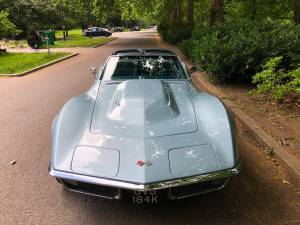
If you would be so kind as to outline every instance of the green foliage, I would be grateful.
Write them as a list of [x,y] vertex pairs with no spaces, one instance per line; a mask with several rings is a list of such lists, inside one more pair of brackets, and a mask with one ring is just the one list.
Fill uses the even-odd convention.
[[[8,19],[19,29],[21,34],[23,30],[22,38],[33,31],[45,30],[52,29],[52,30],[59,29],[69,30],[77,27],[84,28],[91,26],[104,26],[108,25],[115,26],[126,26],[131,27],[137,25],[145,26],[145,20],[149,21],[152,16],[158,12],[158,0],[151,1],[141,0],[126,0],[128,1],[119,0],[65,0],[0,0],[0,8],[9,13]],[[1,14],[0,31],[0,37],[3,35],[11,34],[12,28],[7,21],[7,15],[5,15],[5,20],[3,23],[4,13]]]
[[9,15],[8,12],[4,11],[1,11],[0,14],[0,38],[2,37],[6,37],[13,34],[16,30],[16,28],[14,24],[9,21],[8,16]]
[[296,26],[291,23],[281,23],[278,21],[274,22],[270,20],[262,22],[256,21],[242,20],[238,21],[234,20],[228,20],[223,24],[211,27],[209,26],[201,26],[197,27],[193,34],[192,38],[184,41],[181,46],[185,54],[191,57],[201,68],[209,73],[220,81],[229,80],[250,82],[253,75],[260,71],[264,62],[270,58],[278,56],[282,56],[281,67],[287,70],[294,68],[300,61],[300,26]]
[[289,92],[300,92],[300,67],[297,68],[288,72],[280,68],[283,57],[276,57],[272,58],[265,63],[262,71],[256,74],[253,78],[253,83],[257,85],[257,89],[251,93],[263,94],[261,93],[269,93],[273,99],[273,100],[278,101],[282,100],[285,95]]
[[278,19],[292,19],[291,7],[294,0],[227,0],[225,4],[225,12],[227,13],[227,17],[234,18],[248,18],[252,20],[263,20],[267,18]]
[[22,0],[15,0],[12,2],[7,0],[3,0],[7,2],[7,9],[10,15],[9,17],[12,22],[20,29],[24,31],[30,31],[42,29],[47,29],[52,28],[58,19],[53,3],[46,0],[30,0],[26,1]]

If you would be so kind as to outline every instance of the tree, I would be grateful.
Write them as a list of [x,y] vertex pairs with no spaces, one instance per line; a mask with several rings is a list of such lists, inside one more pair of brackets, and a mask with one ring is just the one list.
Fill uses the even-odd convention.
[[188,0],[188,17],[187,15],[188,24],[191,30],[193,30],[194,26],[194,0]]
[[296,24],[300,24],[300,0],[294,0],[294,21]]
[[9,15],[7,11],[1,11],[0,14],[0,38],[3,37],[11,35],[15,32],[16,28],[14,24],[13,23],[9,21],[8,16]]
[[224,0],[212,0],[211,6],[210,23],[212,25],[218,23],[222,23],[224,20]]
[[257,0],[252,0],[251,5],[252,5],[251,8],[251,19],[253,20],[255,17],[257,13]]
[[57,17],[55,9],[53,5],[53,1],[41,0],[30,0],[26,1],[22,0],[16,0],[12,1],[6,1],[6,8],[9,13],[9,19],[20,29],[24,31],[32,31],[42,29],[46,29],[53,28],[54,24],[56,24],[58,17]]

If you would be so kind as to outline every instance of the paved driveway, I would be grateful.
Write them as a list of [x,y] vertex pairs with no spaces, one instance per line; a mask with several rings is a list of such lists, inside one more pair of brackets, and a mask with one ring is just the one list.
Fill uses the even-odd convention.
[[[266,158],[259,147],[253,145],[253,140],[245,128],[239,126],[239,145],[244,166],[242,174],[234,179],[224,190],[190,199],[153,205],[136,205],[125,202],[105,200],[67,192],[62,189],[55,179],[48,176],[47,168],[50,157],[50,131],[52,119],[68,99],[87,90],[92,83],[93,79],[89,72],[89,67],[101,64],[112,51],[122,48],[136,48],[157,47],[156,33],[152,32],[119,33],[119,39],[96,49],[80,49],[80,55],[71,59],[21,78],[0,78],[0,224],[6,225],[13,224],[35,224],[39,225],[46,224],[52,225],[59,224],[89,224],[129,224],[157,224],[214,224],[219,225],[234,224],[238,225],[249,224],[300,224],[300,195],[296,193],[299,187],[295,181],[287,175],[285,168],[280,165],[276,167],[272,161]],[[10,165],[11,160],[16,160],[16,165]],[[284,179],[288,180],[290,184],[283,184]]]

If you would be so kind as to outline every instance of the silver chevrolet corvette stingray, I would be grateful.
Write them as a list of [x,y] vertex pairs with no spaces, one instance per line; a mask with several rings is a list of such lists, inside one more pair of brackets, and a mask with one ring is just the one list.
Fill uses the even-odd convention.
[[50,175],[56,178],[66,188],[73,191],[111,199],[130,198],[136,203],[149,202],[153,203],[163,199],[179,199],[221,189],[225,186],[230,177],[240,172],[240,164],[237,152],[235,124],[230,115],[220,100],[213,96],[197,89],[192,83],[186,66],[172,51],[159,49],[130,49],[114,52],[102,67],[95,72],[95,81],[92,87],[87,92],[68,101],[53,121],[52,130],[52,156],[49,168]]

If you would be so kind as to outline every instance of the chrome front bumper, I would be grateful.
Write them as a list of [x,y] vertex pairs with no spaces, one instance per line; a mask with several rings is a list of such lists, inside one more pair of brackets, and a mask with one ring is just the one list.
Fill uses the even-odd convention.
[[[166,181],[162,181],[153,183],[145,184],[140,184],[127,182],[94,177],[77,174],[59,171],[55,170],[50,166],[49,168],[49,172],[51,176],[55,177],[59,180],[72,181],[95,185],[103,186],[134,191],[139,191],[144,192],[156,190],[161,190],[170,188],[174,188],[184,186],[211,181],[226,179],[226,182],[218,188],[214,188],[217,190],[223,188],[227,182],[229,177],[236,175],[240,172],[241,168],[241,164],[239,162],[234,168],[226,170],[214,172],[212,173],[182,178]],[[76,191],[79,192],[85,193],[85,191]],[[210,192],[209,191],[204,192]]]

